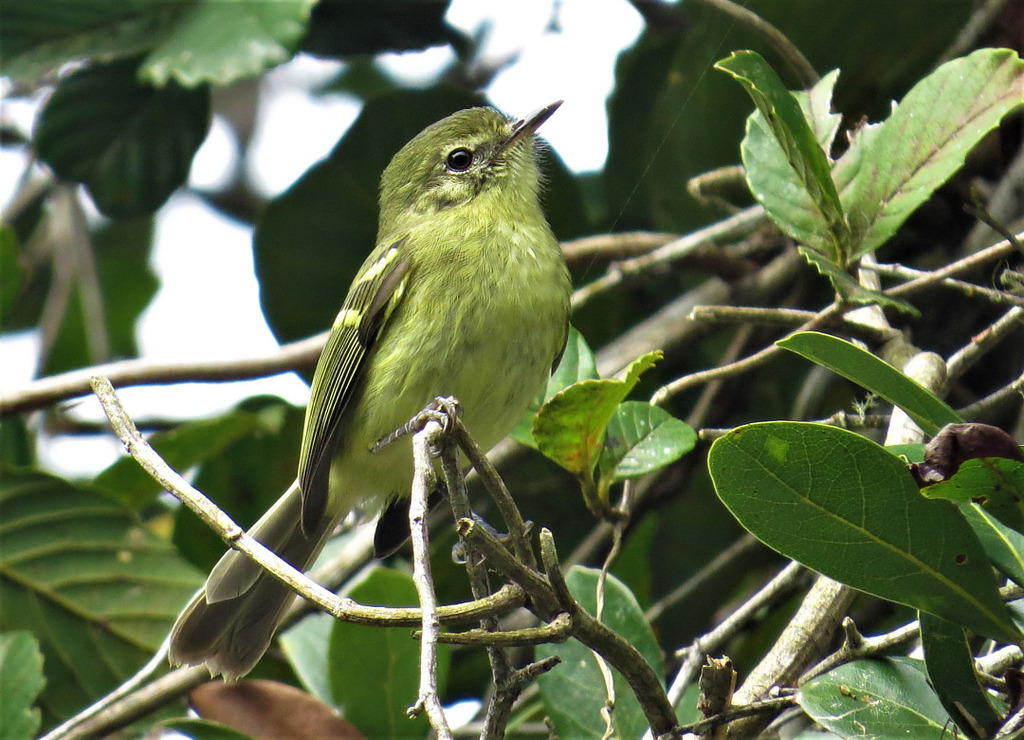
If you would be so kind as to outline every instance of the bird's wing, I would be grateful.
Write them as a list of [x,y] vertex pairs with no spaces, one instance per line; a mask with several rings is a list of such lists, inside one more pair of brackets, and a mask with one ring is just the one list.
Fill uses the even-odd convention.
[[307,535],[315,531],[327,507],[330,460],[334,452],[336,431],[371,351],[385,323],[403,296],[410,265],[398,241],[383,251],[376,260],[369,261],[354,281],[335,322],[315,371],[304,428],[299,467],[299,483],[302,494],[302,528]]

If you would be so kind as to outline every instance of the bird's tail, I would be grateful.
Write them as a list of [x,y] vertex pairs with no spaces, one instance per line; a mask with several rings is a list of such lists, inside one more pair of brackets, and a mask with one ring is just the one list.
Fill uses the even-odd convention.
[[[228,680],[242,677],[251,670],[267,650],[285,610],[295,596],[291,590],[240,552],[231,549],[218,562],[204,585],[179,616],[171,632],[169,657],[172,664],[205,664],[212,675],[222,674]],[[296,482],[250,530],[252,536],[298,569],[306,570],[322,548],[333,522],[326,522],[307,538],[300,525],[301,495]]]

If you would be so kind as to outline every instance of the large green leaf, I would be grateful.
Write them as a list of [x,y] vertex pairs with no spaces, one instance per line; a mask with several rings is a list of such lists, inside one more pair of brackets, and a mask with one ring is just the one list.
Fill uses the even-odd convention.
[[743,526],[771,548],[856,589],[942,617],[992,638],[1016,642],[1021,637],[1000,597],[993,572],[980,542],[957,509],[945,502],[922,498],[906,466],[882,447],[852,432],[814,423],[769,422],[740,427],[713,443],[707,464],[719,497]]
[[40,711],[33,705],[45,682],[43,675],[43,658],[37,641],[30,632],[0,632],[0,721],[4,737],[13,740],[26,740],[35,737],[41,723]]
[[878,130],[870,147],[863,153],[864,161],[845,206],[857,241],[855,256],[870,252],[885,242],[920,205],[962,165],[969,151],[1008,113],[1024,103],[1024,63],[1013,50],[1006,49],[980,49],[966,57],[947,62],[914,86]]
[[141,78],[161,87],[173,80],[187,87],[194,87],[207,82],[224,86],[241,78],[254,76],[291,58],[305,32],[311,8],[317,0],[234,0],[228,3],[221,0],[198,0],[180,19],[173,32],[154,48],[140,69]]
[[[537,659],[559,656],[562,662],[551,671],[540,676],[538,682],[546,713],[553,721],[560,738],[602,738],[606,726],[600,713],[608,695],[594,652],[573,639],[558,645],[546,644],[537,647]],[[601,621],[637,648],[658,675],[663,675],[662,657],[659,647],[636,599],[627,587],[612,575],[606,579],[604,606]],[[637,699],[624,678],[612,669],[616,699],[613,717],[615,737],[640,737],[648,726]],[[599,575],[597,570],[575,566],[567,572],[566,581],[577,602],[591,614],[596,614],[596,591]]]
[[137,80],[137,60],[129,59],[105,64],[97,64],[81,69],[63,80],[41,111],[36,132],[36,145],[39,156],[61,177],[85,184],[98,208],[109,217],[124,217],[152,213],[187,179],[193,156],[206,136],[210,120],[209,90],[205,87],[188,90],[172,82],[159,89],[141,84]]
[[[330,680],[334,701],[346,718],[368,737],[424,736],[429,726],[425,714],[412,721],[405,711],[418,699],[420,642],[412,639],[409,628],[381,628],[343,623],[338,621],[332,630],[329,644]],[[398,571],[381,567],[374,569],[346,595],[361,603],[388,606],[417,606],[418,598],[411,576]],[[438,645],[438,690],[444,692],[450,652],[447,645]]]
[[628,401],[620,404],[608,424],[604,443],[600,455],[601,485],[606,486],[619,481],[642,476],[669,464],[693,449],[697,440],[696,432],[688,425],[661,408],[645,402]]
[[39,638],[45,658],[46,687],[39,701],[48,721],[69,716],[120,683],[148,659],[163,640],[178,612],[202,581],[201,574],[179,558],[169,544],[148,532],[128,510],[89,488],[31,470],[8,468],[0,469],[0,630],[29,630]]
[[928,613],[920,613],[921,637],[927,675],[939,698],[964,735],[970,738],[990,738],[998,731],[1001,721],[985,689],[981,684],[975,668],[973,655],[963,628]]
[[942,400],[892,366],[870,353],[845,340],[819,332],[801,332],[789,336],[777,342],[778,346],[796,353],[845,377],[902,409],[929,435],[935,435],[945,424],[963,422],[962,418]]
[[1006,458],[979,458],[965,461],[951,478],[922,489],[922,493],[927,497],[953,501],[962,505],[980,502],[986,512],[994,516],[1005,525],[1024,533],[1024,463]]
[[947,713],[927,683],[921,662],[907,658],[891,658],[879,660],[858,660],[841,666],[806,683],[797,694],[798,703],[815,721],[842,738],[907,738],[924,740],[939,738],[947,731]]

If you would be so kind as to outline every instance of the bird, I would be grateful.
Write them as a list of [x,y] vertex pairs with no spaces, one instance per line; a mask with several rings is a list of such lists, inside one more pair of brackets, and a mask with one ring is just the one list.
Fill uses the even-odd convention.
[[[298,569],[307,570],[339,523],[353,510],[372,512],[393,509],[408,499],[414,475],[409,436],[374,451],[377,443],[405,424],[437,397],[458,398],[465,427],[485,450],[506,436],[544,386],[563,352],[568,334],[572,282],[561,248],[541,208],[543,179],[538,160],[542,145],[536,131],[560,106],[559,100],[518,121],[490,107],[468,107],[426,127],[395,154],[381,176],[377,239],[373,249],[354,278],[314,371],[303,429],[297,480],[249,531],[252,536]],[[239,551],[228,550],[175,622],[169,637],[168,653],[171,664],[205,665],[212,676],[236,679],[248,674],[266,652],[294,593]]]

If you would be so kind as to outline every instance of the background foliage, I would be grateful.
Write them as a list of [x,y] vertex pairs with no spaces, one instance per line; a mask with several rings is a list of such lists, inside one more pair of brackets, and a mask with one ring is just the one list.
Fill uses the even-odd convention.
[[[982,421],[1022,436],[1022,255],[1012,247],[957,272],[958,286],[933,275],[1024,226],[1024,73],[1017,55],[1024,45],[1024,4],[1008,1],[759,0],[747,4],[804,54],[817,80],[753,28],[711,2],[635,3],[646,30],[618,60],[609,111],[609,156],[601,173],[573,174],[550,151],[545,206],[579,286],[572,343],[535,426],[525,419],[497,459],[525,517],[554,535],[570,569],[569,587],[592,613],[596,573],[608,554],[624,479],[635,483],[602,614],[665,679],[682,724],[700,719],[692,661],[711,651],[729,656],[742,685],[798,612],[813,576],[791,578],[745,618],[728,622],[792,558],[859,591],[832,601],[818,647],[795,674],[770,681],[800,690],[765,710],[758,732],[775,716],[804,732],[939,737],[950,719],[967,737],[991,737],[1020,709],[1020,610],[1012,598],[1024,583],[1023,466],[1016,444],[982,445],[962,456],[988,458],[920,480],[906,464],[924,460],[923,437],[896,430],[903,411],[931,437],[947,422]],[[260,96],[252,80],[301,53],[350,63],[331,87],[362,98],[363,112],[330,153],[277,198],[263,199],[240,167],[231,183],[196,195],[250,228],[264,314],[281,343],[304,339],[329,327],[348,282],[374,240],[377,179],[392,154],[423,126],[459,108],[488,102],[483,91],[497,71],[480,61],[477,44],[444,24],[445,2],[38,0],[8,3],[0,12],[1,71],[16,97],[48,93],[31,132],[5,123],[2,142],[44,165],[24,176],[0,231],[0,331],[40,333],[39,378],[137,356],[135,325],[158,287],[149,263],[155,211],[180,188],[227,89],[242,95],[246,115],[229,117],[244,149]],[[217,540],[125,458],[89,481],[67,480],[42,469],[34,456],[40,437],[93,432],[57,401],[85,393],[81,372],[60,388],[0,402],[0,726],[22,738],[51,727],[117,686],[156,650],[176,614],[223,549]],[[334,707],[365,735],[426,734],[427,726],[402,719],[415,697],[417,645],[404,630],[376,630],[373,648],[349,626],[312,614],[290,628],[256,671],[266,734],[288,732],[299,701],[319,732],[335,731]],[[158,451],[241,523],[253,522],[293,478],[303,412],[276,398],[254,396],[224,415],[169,425],[159,419],[138,419]],[[509,733],[546,736],[545,716],[562,737],[602,736],[605,684],[592,652],[573,641],[535,651],[564,658],[516,707]],[[429,85],[409,90],[374,66],[374,54],[451,44],[457,60]],[[490,677],[483,651],[460,648],[445,654],[443,700],[484,699]],[[403,553],[335,586],[367,603],[387,603],[410,590]],[[464,575],[449,559],[454,533],[443,521],[434,533],[435,582],[444,603],[469,598]],[[133,722],[136,735],[162,721],[181,731],[206,737],[213,726],[183,719],[186,702],[177,692]],[[204,686],[190,697],[203,713],[247,732],[230,708],[247,713],[253,699]],[[640,736],[645,719],[627,686],[617,681],[614,729],[623,738]],[[753,355],[812,318],[822,333],[795,334],[754,364],[709,377],[693,374]],[[852,304],[881,303],[887,310],[843,322],[828,308],[836,292]],[[920,630],[857,654],[857,633],[889,635],[920,618]],[[922,352],[940,361],[948,382],[903,366]],[[753,315],[691,310],[731,305],[794,309]],[[710,170],[743,164],[745,177],[692,179]],[[882,282],[875,284],[856,269],[878,258]],[[316,354],[306,352],[286,365],[309,374]],[[766,698],[748,684],[736,694],[740,704]],[[207,377],[194,369],[160,379],[181,382]],[[836,660],[816,674],[804,672],[827,654]],[[895,287],[930,274],[923,287]],[[104,215],[86,218],[86,199]]]

